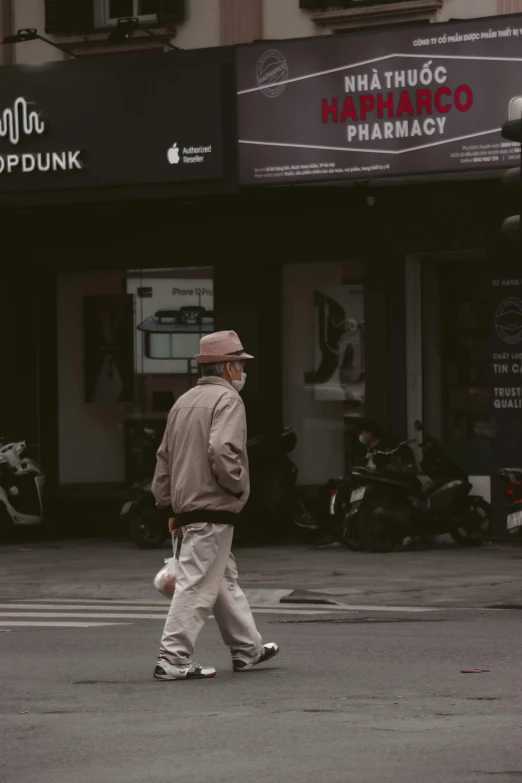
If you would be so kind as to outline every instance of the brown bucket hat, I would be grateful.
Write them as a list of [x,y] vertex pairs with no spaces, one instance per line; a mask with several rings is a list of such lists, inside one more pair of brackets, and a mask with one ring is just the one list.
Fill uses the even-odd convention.
[[236,332],[232,331],[223,331],[210,334],[201,338],[200,343],[200,353],[194,357],[199,364],[207,363],[215,363],[231,361],[253,359],[254,357],[246,353]]

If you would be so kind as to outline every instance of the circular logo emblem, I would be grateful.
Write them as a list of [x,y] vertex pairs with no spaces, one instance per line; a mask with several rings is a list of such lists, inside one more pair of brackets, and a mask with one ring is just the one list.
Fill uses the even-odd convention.
[[279,96],[285,89],[289,71],[287,62],[282,53],[275,49],[269,49],[260,58],[257,65],[256,72],[257,85],[265,96],[273,98]]
[[522,300],[515,297],[509,297],[502,301],[495,314],[495,327],[500,338],[505,342],[512,345],[522,342]]

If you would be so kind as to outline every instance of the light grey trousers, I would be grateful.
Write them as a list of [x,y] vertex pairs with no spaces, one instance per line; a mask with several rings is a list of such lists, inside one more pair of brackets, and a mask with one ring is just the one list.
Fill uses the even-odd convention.
[[209,523],[195,523],[185,527],[181,553],[176,573],[176,587],[165,625],[159,655],[174,665],[190,663],[198,636],[209,615],[213,613],[224,641],[234,655],[248,662],[259,659],[263,651],[262,641],[246,598],[237,581],[238,573],[231,547],[234,531],[233,526]]

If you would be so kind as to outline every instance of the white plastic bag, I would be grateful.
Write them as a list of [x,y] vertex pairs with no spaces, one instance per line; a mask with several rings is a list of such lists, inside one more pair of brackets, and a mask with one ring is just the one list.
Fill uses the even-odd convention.
[[157,574],[154,580],[154,585],[157,590],[168,599],[172,599],[175,590],[176,578],[176,573],[180,554],[181,544],[181,538],[176,538],[173,534],[172,538],[173,544],[173,557],[165,559],[165,564]]

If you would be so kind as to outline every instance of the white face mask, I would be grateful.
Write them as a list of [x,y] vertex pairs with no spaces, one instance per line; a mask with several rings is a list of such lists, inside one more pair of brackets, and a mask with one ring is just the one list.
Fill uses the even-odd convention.
[[245,385],[247,377],[246,373],[242,372],[242,375],[240,380],[232,380],[231,382],[233,387],[238,393],[241,392]]

